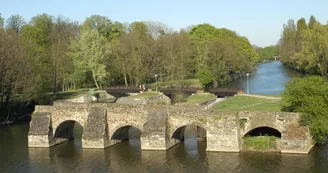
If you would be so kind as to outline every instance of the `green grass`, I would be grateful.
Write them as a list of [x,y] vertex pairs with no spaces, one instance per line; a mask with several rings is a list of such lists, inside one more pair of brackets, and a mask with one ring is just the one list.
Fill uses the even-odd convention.
[[259,95],[273,97],[281,97],[281,95],[279,94],[259,94]]
[[[86,96],[90,94],[89,91],[91,89],[96,89],[94,88],[84,88],[82,89],[70,90],[63,92],[57,92],[56,97],[57,100],[70,99],[77,98],[82,96]],[[106,91],[98,91],[100,90],[93,92],[95,93],[103,93]]]
[[136,98],[147,97],[160,95],[158,93],[150,91],[146,91],[148,92],[144,92],[137,95],[129,96],[131,98]]
[[[157,82],[158,86],[162,89],[167,88],[202,88],[202,86],[199,81],[199,79],[186,79],[184,80],[178,80],[163,82]],[[150,88],[154,90],[156,89],[156,83],[153,83],[149,85]]]
[[200,103],[205,101],[208,100],[216,98],[217,97],[211,94],[205,93],[198,93],[200,94],[195,94],[187,98],[187,102],[194,103]]
[[217,104],[212,107],[212,110],[217,111],[233,111],[250,110],[254,110],[273,111],[280,111],[281,109],[281,100],[274,100],[270,99],[258,98],[243,96],[233,96],[235,97],[228,98],[222,102],[221,102]]
[[276,140],[278,139],[280,139],[274,136],[257,136],[255,137],[247,136],[243,138],[243,149],[249,150],[262,151],[270,151],[277,150],[277,144]]

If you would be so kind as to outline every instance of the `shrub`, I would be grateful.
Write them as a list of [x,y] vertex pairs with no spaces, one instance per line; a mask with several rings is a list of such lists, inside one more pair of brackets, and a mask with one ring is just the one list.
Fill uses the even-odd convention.
[[172,98],[172,102],[175,103],[182,102],[186,102],[187,100],[185,95],[184,92],[178,91],[174,93],[173,92]]
[[204,88],[209,88],[213,85],[214,79],[213,75],[211,73],[208,69],[203,69],[199,70],[196,74],[196,78],[197,77]]
[[276,140],[280,138],[278,138],[274,136],[257,136],[253,137],[249,136],[247,136],[243,138],[243,147],[246,149],[254,150],[259,151],[273,150],[277,149],[277,145]]
[[303,78],[296,78],[292,81],[286,84],[286,88],[282,95],[283,99],[283,111],[301,112],[300,124],[304,125],[308,125],[310,129],[312,135],[315,142],[319,144],[326,144],[326,138],[328,135],[328,86],[325,82],[325,78],[318,76],[310,76]]

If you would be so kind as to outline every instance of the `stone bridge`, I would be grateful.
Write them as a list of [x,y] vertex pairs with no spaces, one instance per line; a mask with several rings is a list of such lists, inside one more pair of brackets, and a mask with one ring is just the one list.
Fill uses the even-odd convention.
[[57,102],[52,106],[37,106],[35,112],[32,117],[28,139],[28,143],[29,147],[50,147],[63,142],[74,137],[74,124],[77,123],[83,127],[82,144],[82,148],[105,148],[127,139],[131,136],[131,129],[134,129],[134,135],[141,140],[141,150],[166,150],[184,139],[184,131],[192,124],[197,132],[197,137],[206,139],[207,151],[238,152],[242,149],[242,138],[249,134],[263,130],[263,132],[272,132],[276,134],[280,137],[280,148],[282,153],[308,153],[313,145],[309,131],[307,127],[298,125],[299,115],[295,113],[277,112],[247,111],[237,112],[215,112],[208,110],[201,106],[190,105],[158,106],[151,106],[139,105],[135,106],[129,105],[110,103],[94,103],[90,104],[66,103]]

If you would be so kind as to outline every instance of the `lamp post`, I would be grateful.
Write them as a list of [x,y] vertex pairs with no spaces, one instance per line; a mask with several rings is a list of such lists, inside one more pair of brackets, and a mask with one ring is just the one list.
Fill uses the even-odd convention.
[[157,74],[155,74],[155,78],[156,88],[156,94],[158,90],[157,81]]
[[247,94],[249,94],[249,73],[245,74],[247,75]]

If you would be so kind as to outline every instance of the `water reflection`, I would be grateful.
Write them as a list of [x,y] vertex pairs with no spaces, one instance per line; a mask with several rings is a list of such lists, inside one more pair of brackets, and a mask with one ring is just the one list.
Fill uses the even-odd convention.
[[247,152],[235,153],[206,152],[206,141],[198,139],[194,137],[186,137],[184,141],[174,146],[166,151],[140,151],[140,140],[136,139],[129,140],[105,149],[81,149],[81,139],[75,139],[51,148],[27,148],[27,125],[17,125],[0,129],[0,172],[102,172],[153,172],[157,173],[164,172],[262,172],[280,172],[284,173],[301,172],[326,172],[328,168],[328,146],[315,147],[308,155],[303,155],[272,153]]

